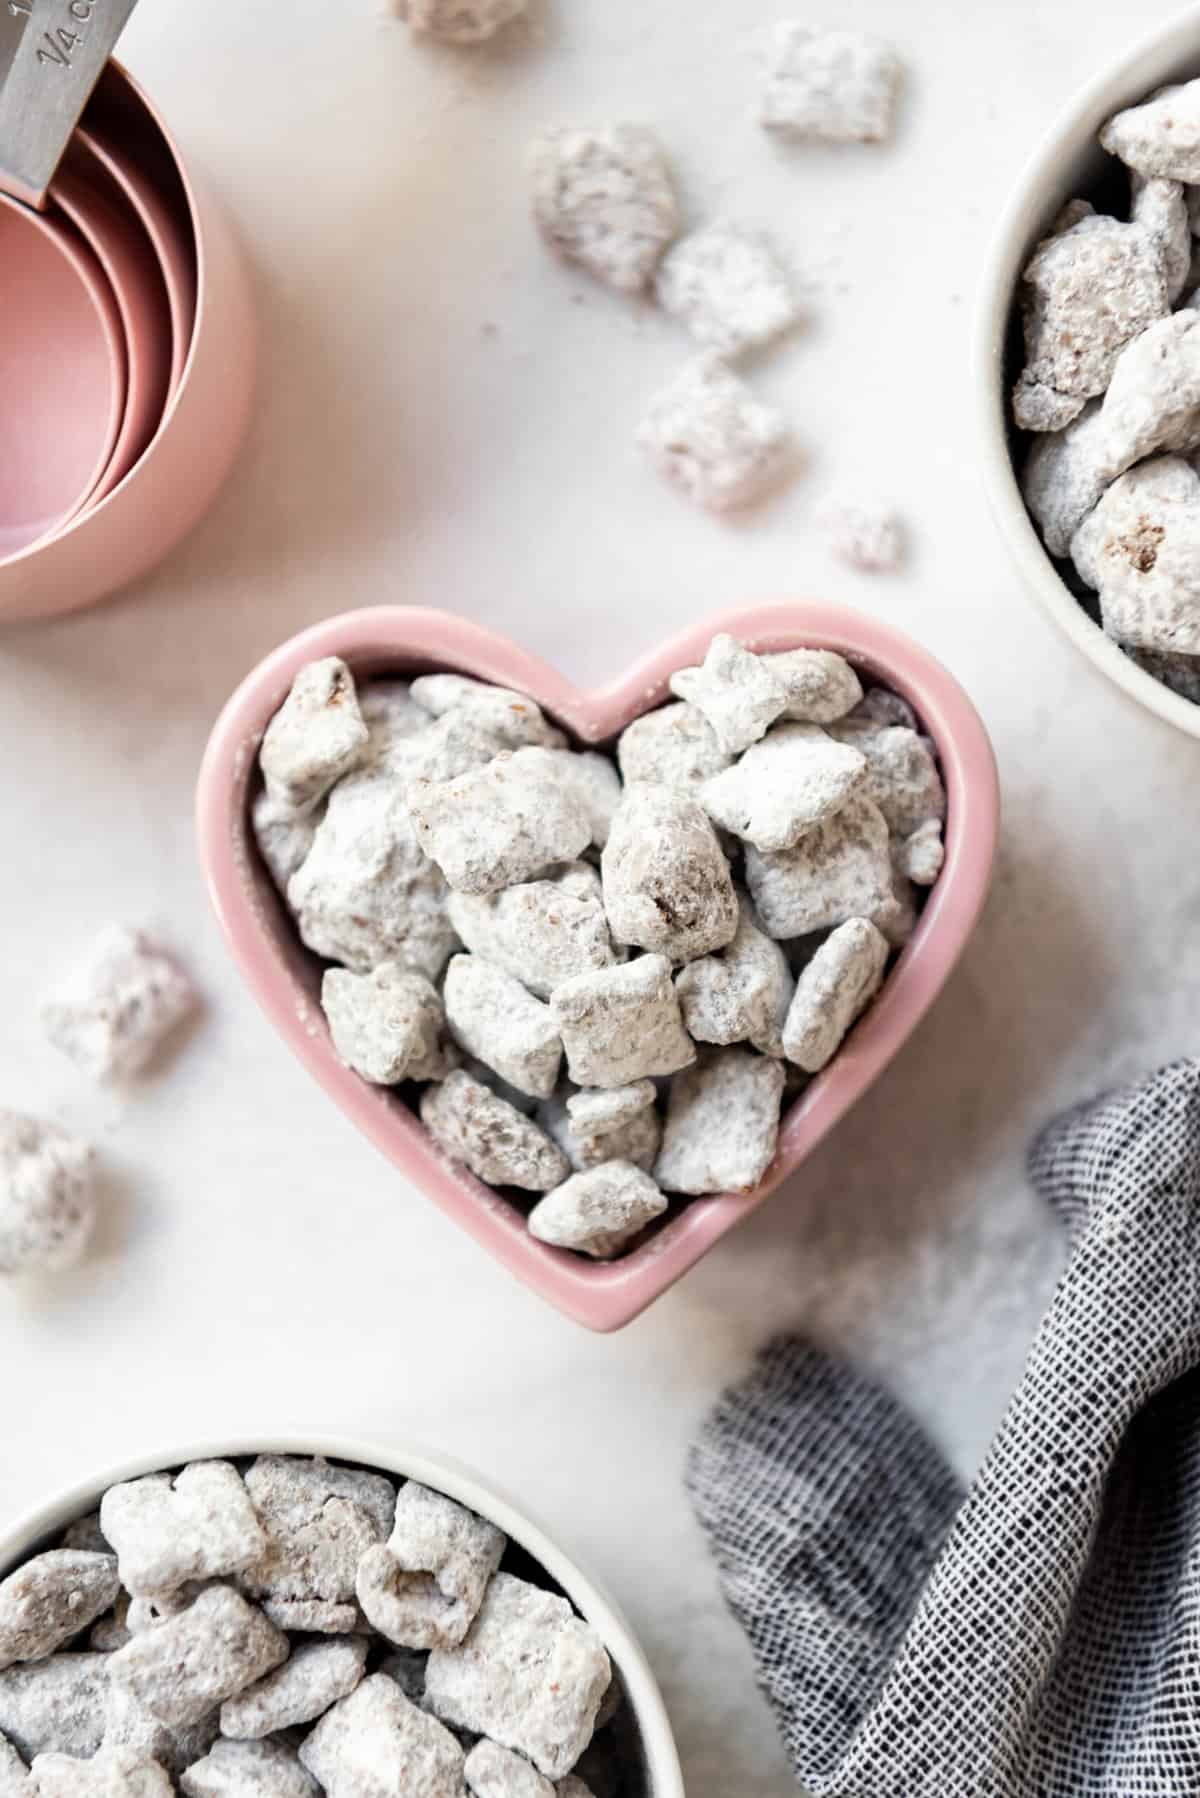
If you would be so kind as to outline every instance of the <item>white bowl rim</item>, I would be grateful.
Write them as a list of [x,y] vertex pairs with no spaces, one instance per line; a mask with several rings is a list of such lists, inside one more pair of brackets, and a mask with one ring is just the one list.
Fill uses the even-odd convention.
[[1200,737],[1200,708],[1137,666],[1090,618],[1058,574],[1024,506],[1007,440],[1007,397],[1001,378],[1004,345],[1021,262],[1046,223],[1055,174],[1062,161],[1075,153],[1077,138],[1094,137],[1101,123],[1115,111],[1138,100],[1171,78],[1173,64],[1190,60],[1200,67],[1200,5],[1192,5],[1141,39],[1076,93],[1046,134],[1021,173],[1000,219],[981,275],[971,354],[983,477],[991,508],[1012,556],[1030,588],[1061,630],[1106,677],[1141,705],[1192,737]]
[[50,1536],[95,1508],[102,1493],[114,1484],[198,1460],[244,1458],[262,1454],[315,1457],[358,1464],[430,1486],[492,1520],[539,1563],[598,1632],[620,1673],[646,1755],[650,1798],[685,1798],[681,1767],[665,1704],[645,1653],[615,1602],[517,1503],[463,1463],[424,1447],[380,1438],[307,1433],[238,1433],[237,1437],[186,1441],[130,1457],[62,1488],[0,1530],[0,1577]]

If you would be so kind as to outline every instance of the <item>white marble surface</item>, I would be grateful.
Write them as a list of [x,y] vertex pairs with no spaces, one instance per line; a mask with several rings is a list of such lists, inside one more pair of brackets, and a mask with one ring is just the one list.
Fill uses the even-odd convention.
[[[1059,1104],[1195,1045],[1195,999],[1184,974],[1200,910],[1192,828],[1198,748],[1121,700],[1067,649],[1017,586],[987,515],[974,466],[966,348],[976,274],[992,223],[1021,163],[1063,96],[1146,26],[1138,0],[1013,0],[1005,8],[847,0],[836,17],[887,31],[913,70],[899,140],[887,150],[779,153],[751,123],[755,31],[787,6],[549,0],[541,37],[475,56],[419,49],[361,0],[249,0],[219,8],[145,0],[127,35],[126,54],[226,194],[250,245],[266,338],[258,423],[235,480],[212,516],[170,565],[106,608],[0,636],[4,981],[0,1097],[92,1132],[104,1153],[108,1201],[98,1256],[71,1278],[0,1292],[1,1516],[93,1464],[184,1433],[299,1426],[419,1436],[471,1460],[520,1495],[620,1594],[660,1671],[694,1798],[784,1798],[794,1787],[679,1487],[683,1449],[706,1405],[770,1328],[797,1325],[888,1373],[966,1470],[986,1446],[1056,1268],[1057,1244],[1022,1181],[1027,1134]],[[607,676],[663,632],[733,601],[801,594],[835,596],[888,616],[940,653],[975,694],[999,749],[1008,813],[995,895],[959,974],[900,1062],[792,1183],[641,1322],[615,1339],[591,1339],[510,1283],[369,1148],[288,1059],[228,965],[198,877],[189,821],[193,773],[217,707],[255,658],[299,626],[352,604],[409,600],[453,606],[528,640],[582,681]],[[811,279],[811,327],[756,377],[792,416],[809,465],[762,515],[726,524],[692,512],[641,465],[630,439],[643,397],[685,352],[673,328],[549,261],[528,225],[522,166],[526,139],[543,122],[625,116],[656,120],[675,154],[689,207],[769,224]],[[46,981],[98,924],[143,918],[180,945],[207,995],[207,1015],[169,1072],[126,1101],[92,1092],[40,1039],[35,1008]],[[831,565],[810,521],[829,488],[864,485],[892,495],[911,522],[914,555],[903,577],[871,580]]]

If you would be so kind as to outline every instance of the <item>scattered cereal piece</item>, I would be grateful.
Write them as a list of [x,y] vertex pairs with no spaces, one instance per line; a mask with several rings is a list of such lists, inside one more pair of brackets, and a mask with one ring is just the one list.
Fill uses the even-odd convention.
[[464,1754],[456,1739],[437,1720],[409,1702],[394,1681],[378,1673],[364,1680],[354,1692],[327,1712],[299,1748],[300,1759],[330,1798],[383,1798],[402,1793],[408,1798],[462,1798]]
[[694,797],[702,782],[732,765],[733,756],[721,747],[710,723],[698,706],[676,701],[635,719],[621,734],[616,749],[621,774],[627,786],[643,781],[669,786]]
[[402,12],[414,33],[424,34],[444,42],[459,45],[471,45],[485,41],[526,13],[527,0],[401,0]]
[[518,884],[491,896],[451,893],[448,904],[449,919],[466,947],[508,972],[538,998],[547,999],[555,985],[574,974],[614,964],[619,958],[611,940],[599,874],[588,863],[572,863],[543,880]]
[[714,822],[765,851],[791,848],[806,832],[841,809],[855,791],[865,789],[868,761],[850,742],[839,742],[818,725],[791,722],[774,726],[763,739],[751,745],[732,767],[705,784],[700,799]]
[[697,1041],[722,1045],[749,1040],[763,1055],[782,1056],[782,1027],[792,996],[794,983],[783,950],[759,929],[748,899],[740,895],[738,933],[720,956],[695,960],[682,969],[675,982],[684,1022],[690,1036]]
[[494,1525],[443,1495],[410,1480],[399,1492],[394,1528],[387,1545],[368,1551],[359,1563],[357,1587],[360,1604],[370,1624],[397,1646],[424,1650],[451,1647],[462,1641],[479,1610],[484,1594],[505,1550],[507,1537]]
[[713,1051],[672,1083],[662,1145],[654,1175],[665,1191],[693,1194],[751,1191],[760,1183],[775,1154],[784,1072],[779,1061],[737,1046]]
[[366,973],[383,962],[397,961],[435,980],[454,946],[454,933],[446,915],[446,882],[415,840],[402,778],[384,768],[371,768],[342,779],[332,793],[309,855],[288,886],[288,900],[304,943],[321,957],[345,963],[353,972]]
[[941,872],[945,858],[945,848],[942,832],[942,820],[930,817],[895,845],[894,860],[901,874],[918,886],[927,887],[933,885]]
[[943,820],[946,814],[945,792],[931,746],[919,733],[902,726],[877,725],[865,720],[845,720],[830,727],[831,734],[866,757],[866,783],[861,790],[877,805],[894,835],[904,838],[930,819]]
[[773,939],[788,939],[833,926],[855,916],[872,917],[894,901],[887,823],[871,799],[854,797],[840,812],[808,833],[792,849],[766,854],[747,844],[745,875],[761,926]]
[[605,906],[614,939],[683,961],[711,952],[730,941],[737,927],[737,909],[729,865],[702,805],[671,788],[640,784],[627,791],[618,810],[601,862]]
[[[661,1123],[656,1109],[652,1106],[639,1111],[621,1124],[598,1132],[576,1123],[568,1108],[570,1100],[556,1094],[538,1108],[538,1121],[566,1155],[574,1171],[580,1172],[614,1160],[625,1161],[647,1172],[653,1167],[661,1141]],[[614,1089],[618,1092],[630,1092],[631,1087]]]
[[410,698],[435,719],[452,712],[492,735],[500,746],[515,750],[532,744],[554,750],[562,748],[566,740],[562,732],[547,721],[536,702],[526,694],[460,675],[443,673],[421,676],[411,683]]
[[792,21],[776,26],[773,49],[762,100],[761,121],[766,128],[792,139],[813,139],[831,143],[878,142],[890,136],[901,67],[895,52],[880,39],[850,30],[818,30]]
[[476,1798],[555,1798],[562,1788],[551,1783],[524,1757],[483,1738],[467,1757],[464,1770],[467,1786]]
[[40,1798],[171,1798],[174,1788],[166,1769],[156,1761],[105,1746],[95,1757],[78,1759],[59,1753],[42,1754],[36,1757],[31,1768],[32,1790]]
[[564,1154],[535,1123],[461,1069],[450,1074],[441,1084],[426,1089],[420,1101],[420,1117],[434,1139],[447,1155],[462,1162],[480,1179],[494,1185],[512,1184],[526,1190],[547,1191],[560,1182],[569,1170]]
[[182,1775],[180,1787],[186,1798],[321,1798],[321,1787],[302,1765],[296,1751],[285,1741],[234,1741],[222,1739],[214,1742],[206,1757],[191,1765]]
[[24,1563],[0,1583],[0,1671],[18,1662],[41,1661],[83,1630],[114,1603],[120,1588],[114,1556],[59,1548],[45,1552]]
[[556,864],[575,860],[591,842],[591,819],[577,795],[532,769],[515,756],[501,754],[484,767],[440,784],[420,779],[409,784],[408,799],[418,840],[456,891],[486,894],[537,877]]
[[251,824],[258,850],[277,889],[286,897],[289,882],[309,854],[320,817],[319,808],[294,808],[275,799],[263,788],[256,795],[251,805]]
[[0,1673],[0,1731],[27,1762],[42,1753],[56,1751],[79,1757],[90,1757],[99,1750],[105,1733],[105,1697],[111,1656],[73,1652],[58,1654],[40,1662],[15,1666]]
[[812,1074],[825,1067],[838,1049],[850,1027],[880,987],[888,957],[888,945],[878,929],[867,920],[854,917],[835,929],[799,975],[795,994],[784,1029],[784,1052],[789,1060]]
[[196,1007],[196,992],[175,962],[143,933],[120,925],[102,930],[87,955],[43,1005],[42,1020],[48,1038],[92,1079],[124,1079],[136,1074],[147,1065],[169,1033]]
[[652,1081],[643,1079],[622,1087],[579,1091],[566,1099],[566,1110],[575,1129],[586,1135],[603,1136],[621,1128],[656,1103],[656,1090]]
[[1160,456],[1139,465],[1115,481],[1080,528],[1072,543],[1072,554],[1081,577],[1099,591],[1104,628],[1119,641],[1152,651],[1200,654],[1200,478],[1190,464],[1177,457]]
[[714,354],[694,358],[651,400],[638,429],[638,441],[661,472],[698,505],[719,513],[756,502],[781,478],[790,445],[790,433],[782,415],[775,408],[755,398],[747,384]]
[[647,285],[665,249],[680,229],[679,210],[666,158],[656,136],[649,129],[623,124],[597,130],[567,128],[547,133],[534,145],[532,160],[534,216],[543,236],[561,254],[620,291],[637,292]]
[[530,994],[514,976],[474,954],[459,954],[450,959],[442,992],[447,1022],[456,1041],[519,1090],[540,1098],[549,1096],[557,1082],[562,1052],[561,1040],[549,1006]]
[[392,1085],[408,1079],[429,1080],[443,1078],[451,1064],[445,1041],[445,1016],[441,999],[427,978],[394,962],[384,962],[363,976],[340,968],[328,968],[322,977],[321,1002],[339,1060],[374,1084]]
[[789,703],[789,694],[783,673],[776,673],[768,659],[757,656],[726,634],[714,635],[702,666],[680,669],[670,677],[670,689],[681,698],[697,706],[710,723],[722,750],[737,756],[764,735],[771,724],[784,713]]
[[1182,310],[1157,321],[1130,342],[1117,361],[1101,409],[1107,470],[1111,479],[1154,452],[1186,454],[1200,446],[1200,313]]
[[1169,306],[1176,302],[1187,284],[1193,257],[1193,251],[1187,204],[1183,187],[1178,182],[1152,177],[1143,177],[1134,172],[1131,178],[1132,220],[1149,234],[1161,254]]
[[838,498],[826,502],[819,511],[818,522],[833,552],[844,562],[865,572],[894,572],[902,562],[904,544],[902,523],[897,513],[884,504],[860,499]]
[[246,1569],[265,1552],[266,1538],[241,1475],[230,1462],[215,1460],[191,1463],[177,1475],[154,1475],[111,1487],[101,1502],[101,1528],[118,1557],[121,1583],[132,1596],[158,1597],[174,1592],[187,1581],[208,1579]]
[[531,773],[557,781],[577,800],[589,817],[592,832],[591,843],[602,848],[608,837],[611,822],[621,798],[621,780],[609,757],[598,752],[530,747],[517,750],[513,759]]
[[1200,80],[1164,87],[1144,103],[1119,111],[1099,133],[1101,146],[1141,174],[1200,184]]
[[1040,527],[1049,554],[1061,557],[1067,555],[1072,537],[1087,513],[1094,507],[1114,473],[1109,466],[1105,423],[1100,402],[1093,400],[1065,430],[1039,436],[1034,441],[1021,474],[1021,488],[1027,506]]
[[610,1088],[627,1085],[639,1079],[670,1074],[692,1063],[696,1052],[683,1027],[668,959],[649,953],[623,965],[576,976],[555,988],[551,1002],[566,1052],[570,1077],[578,1085]]
[[784,719],[824,725],[844,716],[863,700],[863,690],[857,674],[844,657],[827,650],[798,649],[765,655],[760,658],[775,678],[784,684],[788,700],[780,716]]
[[368,1650],[366,1637],[346,1637],[306,1643],[294,1648],[289,1659],[283,1665],[221,1706],[220,1727],[224,1737],[257,1740],[274,1732],[314,1720],[356,1687],[364,1673]]
[[796,325],[799,310],[790,278],[768,238],[761,233],[718,221],[680,238],[664,255],[655,278],[655,293],[664,311],[682,321],[698,342],[727,356],[767,343]]
[[113,1680],[125,1687],[169,1728],[198,1722],[207,1712],[252,1684],[288,1657],[289,1641],[266,1617],[227,1585],[207,1588],[186,1611],[134,1637],[123,1649],[105,1659]]
[[383,1475],[337,1466],[322,1460],[266,1455],[258,1457],[246,1473],[245,1483],[268,1542],[263,1556],[240,1574],[238,1583],[248,1595],[262,1602],[270,1618],[281,1628],[339,1634],[355,1629],[360,1621],[354,1593],[357,1562],[366,1549],[387,1538],[392,1525],[396,1490]]
[[502,1572],[493,1578],[478,1617],[460,1647],[432,1652],[427,1668],[426,1699],[435,1714],[449,1724],[476,1731],[530,1759],[547,1778],[558,1779],[570,1772],[592,1735],[598,1710],[612,1676],[611,1664],[598,1635],[563,1599]]
[[17,1112],[0,1109],[0,1275],[63,1270],[79,1260],[92,1230],[95,1213],[95,1196],[92,1178],[92,1153],[90,1147],[56,1126]]
[[358,705],[353,676],[344,662],[334,656],[305,665],[296,675],[287,699],[270,721],[263,738],[259,760],[269,794],[276,802],[294,807],[315,803],[362,758],[369,736]]
[[609,1160],[585,1172],[575,1173],[534,1206],[528,1220],[530,1232],[538,1239],[552,1245],[582,1252],[598,1259],[611,1259],[653,1219],[667,1209],[668,1201],[649,1175],[628,1161]]

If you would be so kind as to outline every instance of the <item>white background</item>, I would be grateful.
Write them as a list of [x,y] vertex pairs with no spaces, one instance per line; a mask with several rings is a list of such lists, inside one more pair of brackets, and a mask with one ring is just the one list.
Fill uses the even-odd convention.
[[[295,1427],[419,1436],[478,1465],[524,1500],[622,1599],[660,1672],[694,1798],[782,1798],[795,1788],[680,1489],[681,1458],[706,1406],[771,1328],[796,1325],[887,1374],[966,1471],[986,1446],[1057,1268],[1057,1243],[1022,1178],[1026,1138],[1057,1106],[1196,1044],[1188,954],[1199,917],[1194,828],[1198,747],[1119,698],[1053,632],[1017,584],[987,514],[976,471],[966,349],[978,270],[999,207],[1063,99],[1150,22],[1140,0],[981,3],[839,0],[830,17],[888,33],[911,68],[898,140],[888,148],[780,152],[753,124],[759,31],[787,9],[739,0],[548,0],[542,30],[482,54],[419,48],[362,0],[245,0],[222,6],[143,0],[124,51],[241,222],[258,288],[265,354],[254,434],[230,489],[192,540],[141,587],[100,609],[0,636],[0,929],[5,940],[0,1102],[48,1113],[93,1136],[103,1155],[107,1205],[97,1255],[77,1275],[0,1292],[0,1518],[99,1463],[183,1435]],[[1007,821],[994,898],[960,972],[901,1060],[787,1188],[638,1324],[614,1339],[589,1338],[508,1280],[366,1145],[289,1059],[228,965],[197,874],[189,811],[206,731],[227,694],[261,654],[305,623],[374,601],[439,603],[523,638],[582,682],[607,678],[662,634],[736,601],[810,594],[851,601],[907,628],[940,654],[973,692],[996,739]],[[811,325],[753,376],[793,419],[807,467],[778,502],[737,524],[694,513],[642,465],[631,438],[644,399],[687,353],[674,327],[552,262],[529,226],[523,156],[542,124],[623,117],[657,123],[675,158],[688,209],[766,224],[787,248],[808,285]],[[38,997],[95,928],[112,919],[148,922],[180,949],[207,998],[205,1018],[164,1075],[125,1100],[93,1091],[39,1039]],[[811,520],[831,487],[882,491],[910,520],[914,553],[902,578],[865,578],[831,563]]]

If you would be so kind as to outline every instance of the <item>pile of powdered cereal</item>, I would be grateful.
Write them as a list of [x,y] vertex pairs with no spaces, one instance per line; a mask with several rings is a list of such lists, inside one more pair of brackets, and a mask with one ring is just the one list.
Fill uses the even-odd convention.
[[576,749],[528,696],[449,672],[356,683],[336,657],[304,666],[264,735],[252,821],[260,851],[307,947],[328,963],[320,993],[335,1053],[367,1082],[402,1088],[443,1153],[521,1205],[535,1238],[597,1258],[618,1256],[683,1198],[758,1187],[774,1158],[782,1098],[826,1065],[883,981],[889,956],[914,930],[920,895],[942,868],[945,796],[933,747],[903,698],[879,686],[865,692],[851,664],[831,651],[803,648],[758,655],[728,636],[714,636],[702,666],[680,669],[669,682],[676,699],[630,723],[608,753]]
[[1013,393],[1014,423],[1033,434],[1021,474],[1024,497],[1052,556],[1069,561],[1105,631],[1144,669],[1194,702],[1200,701],[1200,509],[1200,244],[1200,79],[1163,91],[1109,119],[1099,143],[1124,165],[1128,188],[1127,218],[1100,213],[1084,198],[1069,202],[1024,269],[1021,297],[1026,359]]
[[52,1545],[0,1580],[0,1794],[7,1798],[300,1798],[356,1798],[393,1793],[438,1798],[618,1798],[622,1790],[622,1693],[601,1638],[498,1527],[435,1490],[327,1460],[265,1454],[251,1461],[205,1460],[114,1486]]

